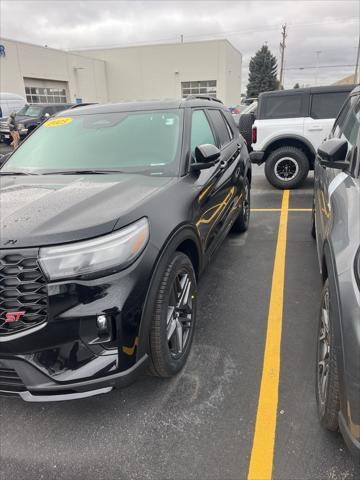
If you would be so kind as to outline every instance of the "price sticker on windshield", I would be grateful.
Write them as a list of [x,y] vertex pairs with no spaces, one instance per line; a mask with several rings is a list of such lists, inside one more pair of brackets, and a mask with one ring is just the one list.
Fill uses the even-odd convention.
[[44,126],[48,128],[51,127],[57,127],[69,124],[73,121],[73,119],[69,117],[61,117],[59,118],[51,119],[45,122],[44,125]]

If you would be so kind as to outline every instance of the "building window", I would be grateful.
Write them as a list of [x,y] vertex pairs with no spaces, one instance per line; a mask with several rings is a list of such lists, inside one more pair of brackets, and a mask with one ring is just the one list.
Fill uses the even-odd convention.
[[182,97],[185,98],[191,95],[207,95],[212,97],[216,97],[216,80],[212,80],[208,81],[199,81],[181,82]]
[[67,103],[66,89],[60,88],[53,88],[31,87],[25,87],[26,95],[26,99],[28,103]]

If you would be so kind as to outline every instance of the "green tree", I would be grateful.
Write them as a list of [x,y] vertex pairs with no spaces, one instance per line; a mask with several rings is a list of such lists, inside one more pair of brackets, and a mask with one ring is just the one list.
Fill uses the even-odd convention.
[[300,86],[298,82],[294,85],[294,87],[292,88],[297,89],[295,88],[300,88]]
[[275,90],[278,88],[278,82],[276,77],[277,73],[277,62],[275,56],[270,51],[267,45],[263,45],[250,60],[249,69],[249,82],[247,88],[247,97],[257,97],[261,92]]

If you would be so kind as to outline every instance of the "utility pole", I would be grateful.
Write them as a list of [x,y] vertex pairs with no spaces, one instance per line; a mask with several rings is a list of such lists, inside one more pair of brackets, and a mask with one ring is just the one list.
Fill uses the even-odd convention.
[[287,26],[286,24],[282,26],[281,36],[282,34],[282,42],[280,42],[281,60],[280,72],[279,85],[279,90],[283,87],[284,77],[284,58],[286,45],[287,31],[286,33]]
[[315,85],[319,84],[318,83],[318,73],[319,65],[319,61],[320,53],[321,55],[322,51],[317,51],[315,52],[316,54],[316,62],[315,79]]
[[357,52],[357,57],[355,69],[354,74],[354,82],[355,84],[360,83],[360,74],[359,70],[360,56],[360,32],[359,35],[359,40]]

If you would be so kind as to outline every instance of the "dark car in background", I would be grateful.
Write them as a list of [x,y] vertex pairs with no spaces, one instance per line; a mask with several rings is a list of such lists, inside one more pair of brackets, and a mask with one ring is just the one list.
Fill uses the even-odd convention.
[[352,452],[360,461],[360,90],[358,86],[347,100],[333,127],[329,139],[320,146],[315,166],[314,204],[312,233],[316,238],[320,266],[323,282],[317,339],[316,380],[316,396],[321,425],[335,432],[339,428]]
[[[71,104],[50,103],[42,104],[36,103],[38,104],[29,104],[24,106],[21,110],[17,112],[15,120],[18,126],[21,140],[23,139],[48,118],[62,111],[71,107]],[[0,141],[10,144],[12,140],[7,122],[7,117],[0,119]]]
[[196,322],[197,284],[202,271],[229,231],[242,232],[248,228],[250,204],[251,166],[246,146],[228,110],[216,99],[190,97],[183,101],[95,105],[69,110],[47,121],[10,156],[0,170],[1,237],[0,243],[0,393],[19,396],[28,401],[45,401],[79,398],[109,391],[115,386],[127,384],[146,367],[155,375],[166,377],[176,374],[184,365],[189,354]]

